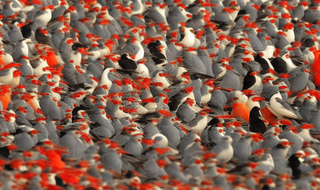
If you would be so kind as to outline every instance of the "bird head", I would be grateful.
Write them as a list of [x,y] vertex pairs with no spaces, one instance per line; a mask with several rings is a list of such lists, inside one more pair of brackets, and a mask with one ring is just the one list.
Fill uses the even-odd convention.
[[42,10],[45,11],[43,10],[48,10],[53,11],[54,10],[54,6],[52,5],[47,5],[49,6],[45,6],[40,9]]
[[[240,121],[231,121],[233,122],[228,122],[226,123],[226,127],[228,127],[228,128],[233,126],[234,127],[241,127],[242,126],[242,122]],[[218,123],[220,124],[217,126],[220,127],[219,125],[222,125],[222,123]]]
[[247,96],[250,96],[255,95],[254,91],[250,89],[245,89],[247,90],[244,90],[241,92]]
[[288,146],[293,145],[295,144],[288,141],[283,141],[285,142],[278,143],[280,144],[284,147],[290,147]]
[[270,76],[266,76],[268,77],[263,78],[262,82],[264,83],[262,84],[265,84],[269,82],[269,81],[273,81],[274,79]]
[[250,74],[250,76],[255,76],[259,74],[261,72],[259,71],[252,71]]
[[170,111],[164,110],[159,110],[158,112],[163,116],[167,117],[170,116],[175,116],[169,112]]
[[309,129],[314,128],[314,125],[310,124],[304,124],[300,127],[303,129]]
[[246,165],[253,169],[255,169],[258,165],[259,167],[259,163],[255,162],[248,162]]
[[190,105],[190,106],[194,106],[193,105],[195,101],[193,99],[189,98],[186,98],[188,99],[184,102]]
[[162,168],[164,168],[165,164],[166,166],[166,161],[161,159],[159,159],[156,161],[158,166]]
[[184,90],[184,92],[190,94],[194,89],[194,87],[186,87]]
[[258,149],[252,152],[252,154],[256,154],[260,156],[267,150],[270,150],[270,147],[269,149],[265,148],[261,148],[263,149]]
[[262,135],[258,133],[253,133],[255,134],[251,134],[251,136],[253,140],[253,141],[258,142],[261,140],[265,140],[264,141],[266,140]]

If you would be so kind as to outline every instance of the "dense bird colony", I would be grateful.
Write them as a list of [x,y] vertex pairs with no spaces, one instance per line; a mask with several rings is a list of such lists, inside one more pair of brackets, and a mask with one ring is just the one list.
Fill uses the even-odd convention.
[[275,0],[56,0],[3,0],[1,5],[0,42],[0,189],[54,190],[65,189],[75,190],[130,189],[144,190],[161,189],[208,189],[237,190],[254,189],[263,190],[320,189],[320,103],[320,61],[319,57],[320,1]]

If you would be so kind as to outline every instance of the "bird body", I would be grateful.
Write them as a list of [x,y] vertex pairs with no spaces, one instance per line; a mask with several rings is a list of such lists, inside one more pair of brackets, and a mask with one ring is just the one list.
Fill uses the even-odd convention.
[[231,145],[232,141],[231,137],[227,136],[224,136],[219,143],[210,150],[211,153],[213,153],[217,154],[216,159],[217,159],[219,164],[223,164],[229,161],[233,156],[234,151],[232,146]]
[[35,32],[36,28],[34,26],[41,27],[45,27],[51,19],[52,17],[52,10],[54,9],[53,5],[49,5],[46,7],[44,7],[35,14],[33,22],[33,27]]
[[291,118],[300,120],[301,118],[298,116],[296,114],[293,110],[287,103],[283,101],[281,96],[279,92],[278,92],[271,97],[270,102],[270,108],[273,110],[269,110],[273,113],[279,117],[282,118],[283,116]]
[[173,124],[171,120],[171,117],[165,117],[158,125],[159,131],[168,139],[169,143],[169,145],[173,147],[177,147],[180,142],[180,138],[179,131]]
[[249,121],[250,112],[246,105],[243,103],[239,103],[237,102],[233,104],[232,109],[231,115],[236,116],[234,117],[239,117],[246,121]]
[[274,162],[272,156],[269,154],[264,154],[257,163],[258,163],[258,166],[253,170],[257,171],[261,170],[262,171],[266,174],[268,174],[273,170],[275,166],[274,167]]
[[249,158],[250,154],[251,156],[252,150],[251,143],[252,139],[251,134],[247,134],[247,135],[242,137],[239,141],[235,142],[233,142],[234,153],[233,156],[237,159],[239,160],[237,161],[241,164],[248,162]]
[[14,46],[13,52],[12,56],[13,60],[16,60],[22,56],[27,56],[28,58],[29,54],[29,48],[27,44],[28,43],[32,43],[30,39],[23,39],[19,41],[16,46]]
[[16,43],[23,39],[22,33],[21,33],[20,29],[22,26],[20,23],[16,22],[15,22],[12,27],[12,28],[9,32],[8,34],[10,38],[10,40],[12,43]]

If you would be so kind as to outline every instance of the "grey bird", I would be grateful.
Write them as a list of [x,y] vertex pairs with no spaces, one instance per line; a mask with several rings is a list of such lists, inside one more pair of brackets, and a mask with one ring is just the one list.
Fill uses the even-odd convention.
[[18,128],[16,132],[14,144],[17,146],[18,150],[23,151],[27,151],[31,149],[38,141],[37,137],[33,131],[36,132],[30,128],[25,126],[20,126],[20,128]]
[[168,166],[167,166],[164,168],[166,172],[167,173],[171,176],[175,177],[176,178],[180,181],[186,183],[188,182],[186,177],[184,173],[182,172],[181,171],[181,164],[178,162],[173,162]]
[[3,5],[3,13],[2,13],[4,17],[8,17],[14,15],[15,13],[20,11],[21,9],[21,7],[13,7],[13,2],[9,1],[7,2]]
[[261,170],[262,171],[267,175],[268,174],[274,169],[274,162],[272,156],[268,153],[266,153],[262,155],[259,159],[260,160],[257,160],[258,165],[257,166],[254,170],[257,171]]
[[[206,74],[206,67],[203,63],[200,58],[194,55],[189,51],[184,51],[182,55],[183,55],[183,57],[184,61],[182,62],[185,67],[189,70],[189,72],[193,73],[197,73]],[[195,64],[196,63],[198,64]]]
[[200,46],[200,48],[197,52],[197,54],[200,59],[205,66],[206,68],[206,73],[205,73],[206,75],[211,76],[213,77],[214,75],[212,71],[212,65],[213,63],[206,48],[201,48]]
[[171,120],[173,118],[171,117],[165,117],[158,125],[159,131],[165,136],[166,136],[169,142],[169,145],[174,148],[176,148],[180,142],[180,138],[179,131],[173,124]]
[[51,95],[49,94],[44,94],[39,102],[41,108],[45,116],[49,119],[56,120],[60,120],[62,119],[60,113],[60,109],[57,103],[53,100]]
[[233,156],[238,159],[238,163],[241,164],[243,164],[249,161],[249,158],[252,152],[251,141],[252,143],[252,134],[248,133],[244,136],[238,141],[237,142],[233,141],[232,145],[234,150],[234,152]]
[[12,57],[15,61],[16,60],[22,56],[26,56],[29,57],[29,49],[28,44],[30,44],[33,42],[29,39],[23,39],[21,40],[15,45],[13,50]]
[[42,142],[48,139],[48,132],[44,124],[44,122],[41,121],[37,122],[37,124],[32,127],[40,133],[36,134],[38,138],[38,141],[41,142]]
[[81,135],[78,133],[79,131],[72,129],[68,130],[67,130],[63,136],[59,139],[59,145],[65,147],[67,147],[70,154],[71,158],[80,158],[80,157],[84,156],[84,151],[85,151],[87,147],[83,141],[81,140],[80,139]]
[[169,14],[167,18],[167,22],[171,25],[169,26],[173,26],[178,23],[184,22],[184,23],[192,17],[192,14],[188,13],[184,8],[179,6],[175,6],[172,10],[169,11]]
[[211,153],[213,153],[217,154],[216,159],[217,159],[219,164],[224,164],[230,160],[233,156],[234,152],[232,145],[231,147],[232,139],[232,138],[228,136],[224,136],[219,143],[210,150]]
[[318,5],[312,5],[314,6],[309,6],[309,9],[306,10],[304,14],[303,20],[308,22],[311,23],[312,23],[317,20],[318,16],[320,16],[320,11],[317,6]]
[[70,7],[68,3],[64,2],[61,2],[59,7],[55,8],[52,13],[52,20],[57,18],[61,16],[63,16],[63,15],[68,8]]
[[20,66],[18,70],[21,72],[23,77],[26,77],[28,75],[33,75],[33,69],[30,63],[29,59],[30,58],[26,56],[22,56],[19,60],[19,63],[23,64]]
[[95,34],[99,36],[104,39],[107,39],[111,38],[111,33],[110,33],[107,25],[107,21],[101,19],[97,19],[95,23],[94,24]]
[[203,177],[204,173],[202,169],[203,165],[202,161],[199,159],[198,159],[184,170],[184,174],[187,178],[189,182],[200,185],[202,180],[201,177]]
[[75,69],[75,67],[72,60],[71,60],[67,62],[66,63],[62,71],[62,74],[64,74],[64,78],[65,78],[68,84],[72,88],[75,90],[79,88],[84,87],[85,79],[83,75],[79,73],[79,71]]
[[176,114],[179,119],[184,122],[189,122],[193,120],[196,116],[197,111],[193,108],[194,100],[189,98],[187,100],[178,107]]
[[32,26],[31,24],[32,31],[34,31],[35,32],[37,28],[41,27],[45,27],[51,19],[52,17],[52,11],[54,10],[54,6],[53,5],[49,5],[47,6],[42,8],[38,11],[36,12],[34,16]]
[[105,148],[103,152],[100,153],[101,157],[101,162],[106,170],[111,170],[119,174],[121,174],[122,164],[123,166],[122,160],[121,162],[121,157],[116,151],[116,150],[109,148]]
[[65,38],[59,45],[59,49],[61,52],[61,58],[65,61],[66,61],[70,60],[71,56],[72,48],[73,43],[74,45],[74,40],[71,38]]
[[[219,85],[219,87],[229,89],[237,90],[241,90],[242,86],[242,84],[240,82],[239,78],[240,76],[236,73],[232,71],[228,70],[227,70],[221,81]],[[232,81],[238,81],[236,82],[230,82]]]
[[164,3],[154,3],[151,8],[149,12],[148,13],[148,17],[156,23],[154,24],[163,23],[167,25],[168,25],[167,19],[168,13],[168,9],[166,4]]
[[272,37],[276,37],[278,35],[277,31],[278,33],[277,25],[276,27],[275,23],[270,22],[270,20],[267,20],[263,22],[262,21],[261,26],[265,28],[265,30],[269,36],[270,35]]
[[302,72],[301,72],[294,76],[289,78],[289,80],[291,85],[290,86],[290,91],[296,92],[297,91],[303,90],[306,86],[309,79],[309,72],[311,72],[307,69],[303,69]]
[[224,110],[223,108],[227,102],[227,99],[224,93],[220,90],[214,90],[211,94],[211,98],[209,102],[207,103],[211,110],[212,109],[214,112],[214,114],[220,115],[224,115]]
[[280,174],[284,172],[289,173],[291,173],[291,168],[288,167],[286,163],[286,156],[289,150],[290,146],[289,147],[290,143],[285,139],[283,139],[271,150],[271,154],[274,162],[275,168],[271,171],[274,172],[278,174]]
[[302,19],[304,16],[305,12],[308,8],[308,2],[304,2],[306,1],[302,2],[299,2],[299,5],[295,7],[295,9],[293,10],[291,15],[292,19],[297,21]]
[[[104,115],[105,113],[104,106],[100,106],[96,105],[91,112],[91,114],[89,116],[91,121],[94,122],[102,127],[107,129],[110,133],[110,135],[113,135],[115,132],[114,128],[110,122],[110,120]],[[98,133],[97,135],[99,135]]]
[[202,134],[203,131],[209,122],[210,122],[211,118],[209,118],[208,113],[207,113],[202,110],[200,111],[199,111],[197,115],[196,115],[194,119],[186,123],[181,123],[182,126],[186,129],[192,132],[195,132],[199,134]]
[[202,30],[203,29],[206,22],[208,22],[209,21],[205,18],[207,17],[211,15],[213,15],[208,11],[207,11],[203,8],[199,10],[197,14],[193,14],[191,19],[190,19],[186,22],[186,26],[189,27],[193,28],[196,31]]
[[66,31],[65,33],[64,28],[62,25],[61,28],[53,31],[52,36],[52,41],[55,48],[58,49],[61,42],[66,36]]
[[48,133],[48,137],[53,143],[58,145],[59,143],[59,137],[56,131],[56,129],[57,131],[56,126],[52,120],[50,119],[51,120],[46,120],[46,122],[45,126]]
[[141,138],[141,136],[137,135],[137,136],[135,135],[133,136],[130,137],[130,138],[124,146],[124,149],[122,150],[126,151],[131,154],[138,157],[140,156],[143,150],[143,148],[140,142],[138,142],[139,138]]
[[22,33],[21,33],[20,29],[22,26],[22,24],[18,22],[14,22],[11,28],[11,29],[8,34],[10,39],[10,42],[14,43],[18,43],[19,41],[23,39]]
[[287,141],[291,142],[295,144],[290,145],[291,148],[288,154],[288,155],[292,155],[292,154],[297,152],[297,151],[301,150],[302,146],[303,146],[303,139],[298,135],[294,132],[297,132],[295,128],[297,127],[291,127],[287,126],[283,133],[279,134],[279,138],[283,138],[289,140]]
[[20,98],[23,96],[20,94],[19,94],[12,97],[13,106],[13,110],[14,110],[18,117],[16,120],[16,122],[26,125],[31,127],[30,122],[30,121],[34,121],[36,118],[34,112],[32,108],[27,102]]

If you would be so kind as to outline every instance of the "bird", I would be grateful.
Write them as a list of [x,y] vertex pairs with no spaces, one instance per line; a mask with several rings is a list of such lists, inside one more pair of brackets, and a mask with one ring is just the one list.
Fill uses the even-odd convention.
[[143,148],[140,142],[139,142],[141,139],[141,135],[139,136],[140,135],[136,135],[131,137],[130,138],[126,144],[124,145],[124,149],[122,150],[126,151],[131,154],[138,157],[140,156],[143,150]]
[[249,119],[249,123],[250,127],[249,128],[251,132],[256,132],[262,134],[263,134],[267,131],[267,127],[266,124],[268,123],[263,117],[261,114],[260,109],[259,107],[253,107],[250,112]]
[[118,61],[120,68],[126,70],[136,70],[137,68],[137,63],[133,60],[135,59],[135,55],[131,55],[130,57],[127,53],[123,53]]
[[72,48],[72,46],[74,43],[75,42],[74,39],[70,38],[68,38],[60,42],[59,47],[60,52],[61,50],[61,56],[63,60],[69,60],[71,56]]
[[3,67],[1,71],[0,69],[0,81],[2,84],[9,85],[14,87],[18,85],[20,82],[20,76],[22,73],[15,67],[19,67],[18,68],[22,65],[18,63],[10,63],[12,64],[8,64]]
[[186,129],[190,131],[195,132],[201,134],[207,125],[211,120],[208,113],[203,110],[199,111],[197,115],[196,115],[194,119],[186,123],[181,123],[182,126]]
[[159,131],[167,138],[169,142],[169,146],[176,148],[180,142],[180,134],[179,130],[175,127],[173,122],[171,120],[172,116],[168,116],[163,119],[162,120],[158,125]]
[[234,150],[233,157],[237,159],[240,165],[248,162],[249,160],[249,158],[252,153],[252,149],[251,144],[253,138],[254,138],[253,134],[247,133],[247,134],[241,137],[237,142],[233,141],[233,146],[232,146]]
[[261,94],[262,90],[262,81],[258,74],[261,71],[256,71],[258,72],[248,72],[246,76],[244,77],[243,84],[243,90],[249,89],[253,90],[256,94]]
[[233,157],[234,151],[233,147],[231,146],[232,140],[232,138],[228,136],[224,136],[217,145],[213,147],[210,151],[211,153],[215,153],[217,155],[216,158],[218,160],[218,164],[224,164],[228,162]]
[[243,119],[243,120],[248,122],[251,115],[251,113],[245,104],[240,102],[235,102],[232,107],[231,115],[235,117],[239,117]]
[[299,151],[291,155],[288,159],[288,164],[292,170],[292,173],[293,177],[297,178],[304,174],[304,173],[308,172],[312,172],[314,170],[311,167],[303,163],[303,156],[306,154],[301,150],[299,150]]
[[173,162],[173,163],[168,166],[167,166],[164,168],[166,172],[167,173],[172,176],[174,176],[180,181],[185,183],[187,182],[187,178],[186,178],[185,174],[180,171],[181,165],[179,162]]
[[25,126],[26,127],[21,127],[20,129],[16,131],[15,138],[15,145],[16,145],[18,150],[22,151],[26,151],[31,149],[38,141],[37,136],[36,138],[37,131]]
[[132,39],[128,40],[124,46],[120,48],[120,49],[118,53],[122,55],[123,53],[127,53],[127,52],[132,54],[136,56],[132,59],[135,61],[138,61],[142,59],[143,59],[144,55],[144,50],[140,42],[135,38],[130,38]]
[[196,44],[196,40],[197,40],[195,35],[194,33],[194,29],[190,28],[192,27],[187,27],[182,25],[180,29],[181,33],[180,31],[180,41],[178,41],[178,43],[183,45],[184,46],[188,48],[191,47],[198,48],[199,45]]
[[[283,100],[280,93],[278,92],[277,91],[270,99],[270,111],[278,117],[281,118],[286,117],[295,119],[300,120],[301,120],[301,117],[295,113],[293,108],[291,108],[289,104]],[[276,110],[278,111],[275,111]]]
[[24,39],[22,39],[14,46],[12,56],[13,60],[16,60],[22,56],[29,56],[29,49],[28,44],[32,44],[32,41],[28,38]]
[[185,88],[175,95],[170,98],[169,101],[168,105],[171,111],[176,111],[178,109],[179,105],[183,103],[185,99],[186,100],[188,98],[194,99],[194,96],[193,91],[194,87],[187,87]]
[[85,79],[81,72],[75,68],[74,62],[75,61],[71,60],[63,67],[62,74],[66,75],[65,76],[66,81],[72,88],[76,89],[80,87],[82,87],[84,88]]
[[271,153],[274,163],[274,168],[272,171],[272,172],[279,173],[283,173],[283,172],[287,173],[291,173],[291,168],[288,167],[285,163],[286,163],[286,159],[285,158],[289,150],[290,145],[291,143],[285,139],[282,139],[276,146],[272,148]]
[[40,106],[43,111],[44,115],[48,118],[54,120],[60,120],[62,119],[60,113],[60,109],[57,102],[55,101],[49,93],[40,93],[40,94],[42,97],[39,103]]
[[21,31],[20,30],[23,25],[22,23],[16,22],[15,23],[14,22],[10,31],[8,33],[10,40],[12,43],[16,43],[23,39],[23,36]]
[[160,65],[164,63],[166,60],[166,56],[163,52],[164,50],[162,49],[166,46],[163,46],[164,42],[157,40],[154,42],[152,42],[147,45],[149,46],[147,46],[149,50],[152,55],[152,59],[156,65]]
[[303,145],[303,139],[298,135],[297,134],[297,127],[291,127],[287,126],[284,131],[283,133],[279,134],[279,138],[283,138],[288,140],[290,142],[295,143],[291,145],[291,153],[294,153],[300,150],[302,150],[301,149]]
[[[255,169],[254,167],[254,171],[258,171],[260,170],[264,172],[265,174],[269,174],[274,168],[274,162],[272,157],[271,154],[267,153],[259,153],[260,151],[260,149],[257,150],[252,153],[255,154],[259,154],[257,155],[261,156],[257,161],[258,165]],[[262,155],[259,155],[260,154]]]
[[168,13],[168,8],[166,3],[155,3],[151,8],[148,13],[148,17],[157,24],[159,23],[163,23],[167,25],[168,25],[167,18],[166,20]]
[[52,41],[47,35],[48,35],[48,31],[43,28],[38,28],[35,32],[35,39],[36,39],[38,43],[43,44],[49,45],[50,47],[55,48],[55,46]]
[[33,69],[33,74],[39,77],[42,77],[40,76],[48,74],[51,72],[45,68],[48,68],[49,67],[47,62],[46,60],[46,56],[42,55],[41,56],[36,59],[35,59],[30,63]]
[[31,26],[32,30],[35,32],[37,28],[41,27],[45,27],[51,19],[52,17],[52,11],[54,10],[54,6],[52,5],[42,7],[39,11],[36,12],[34,16],[32,25]]
[[298,91],[303,90],[306,86],[307,84],[310,71],[306,69],[304,70],[300,73],[289,79],[291,79],[290,85],[291,83],[290,90],[291,91]]

